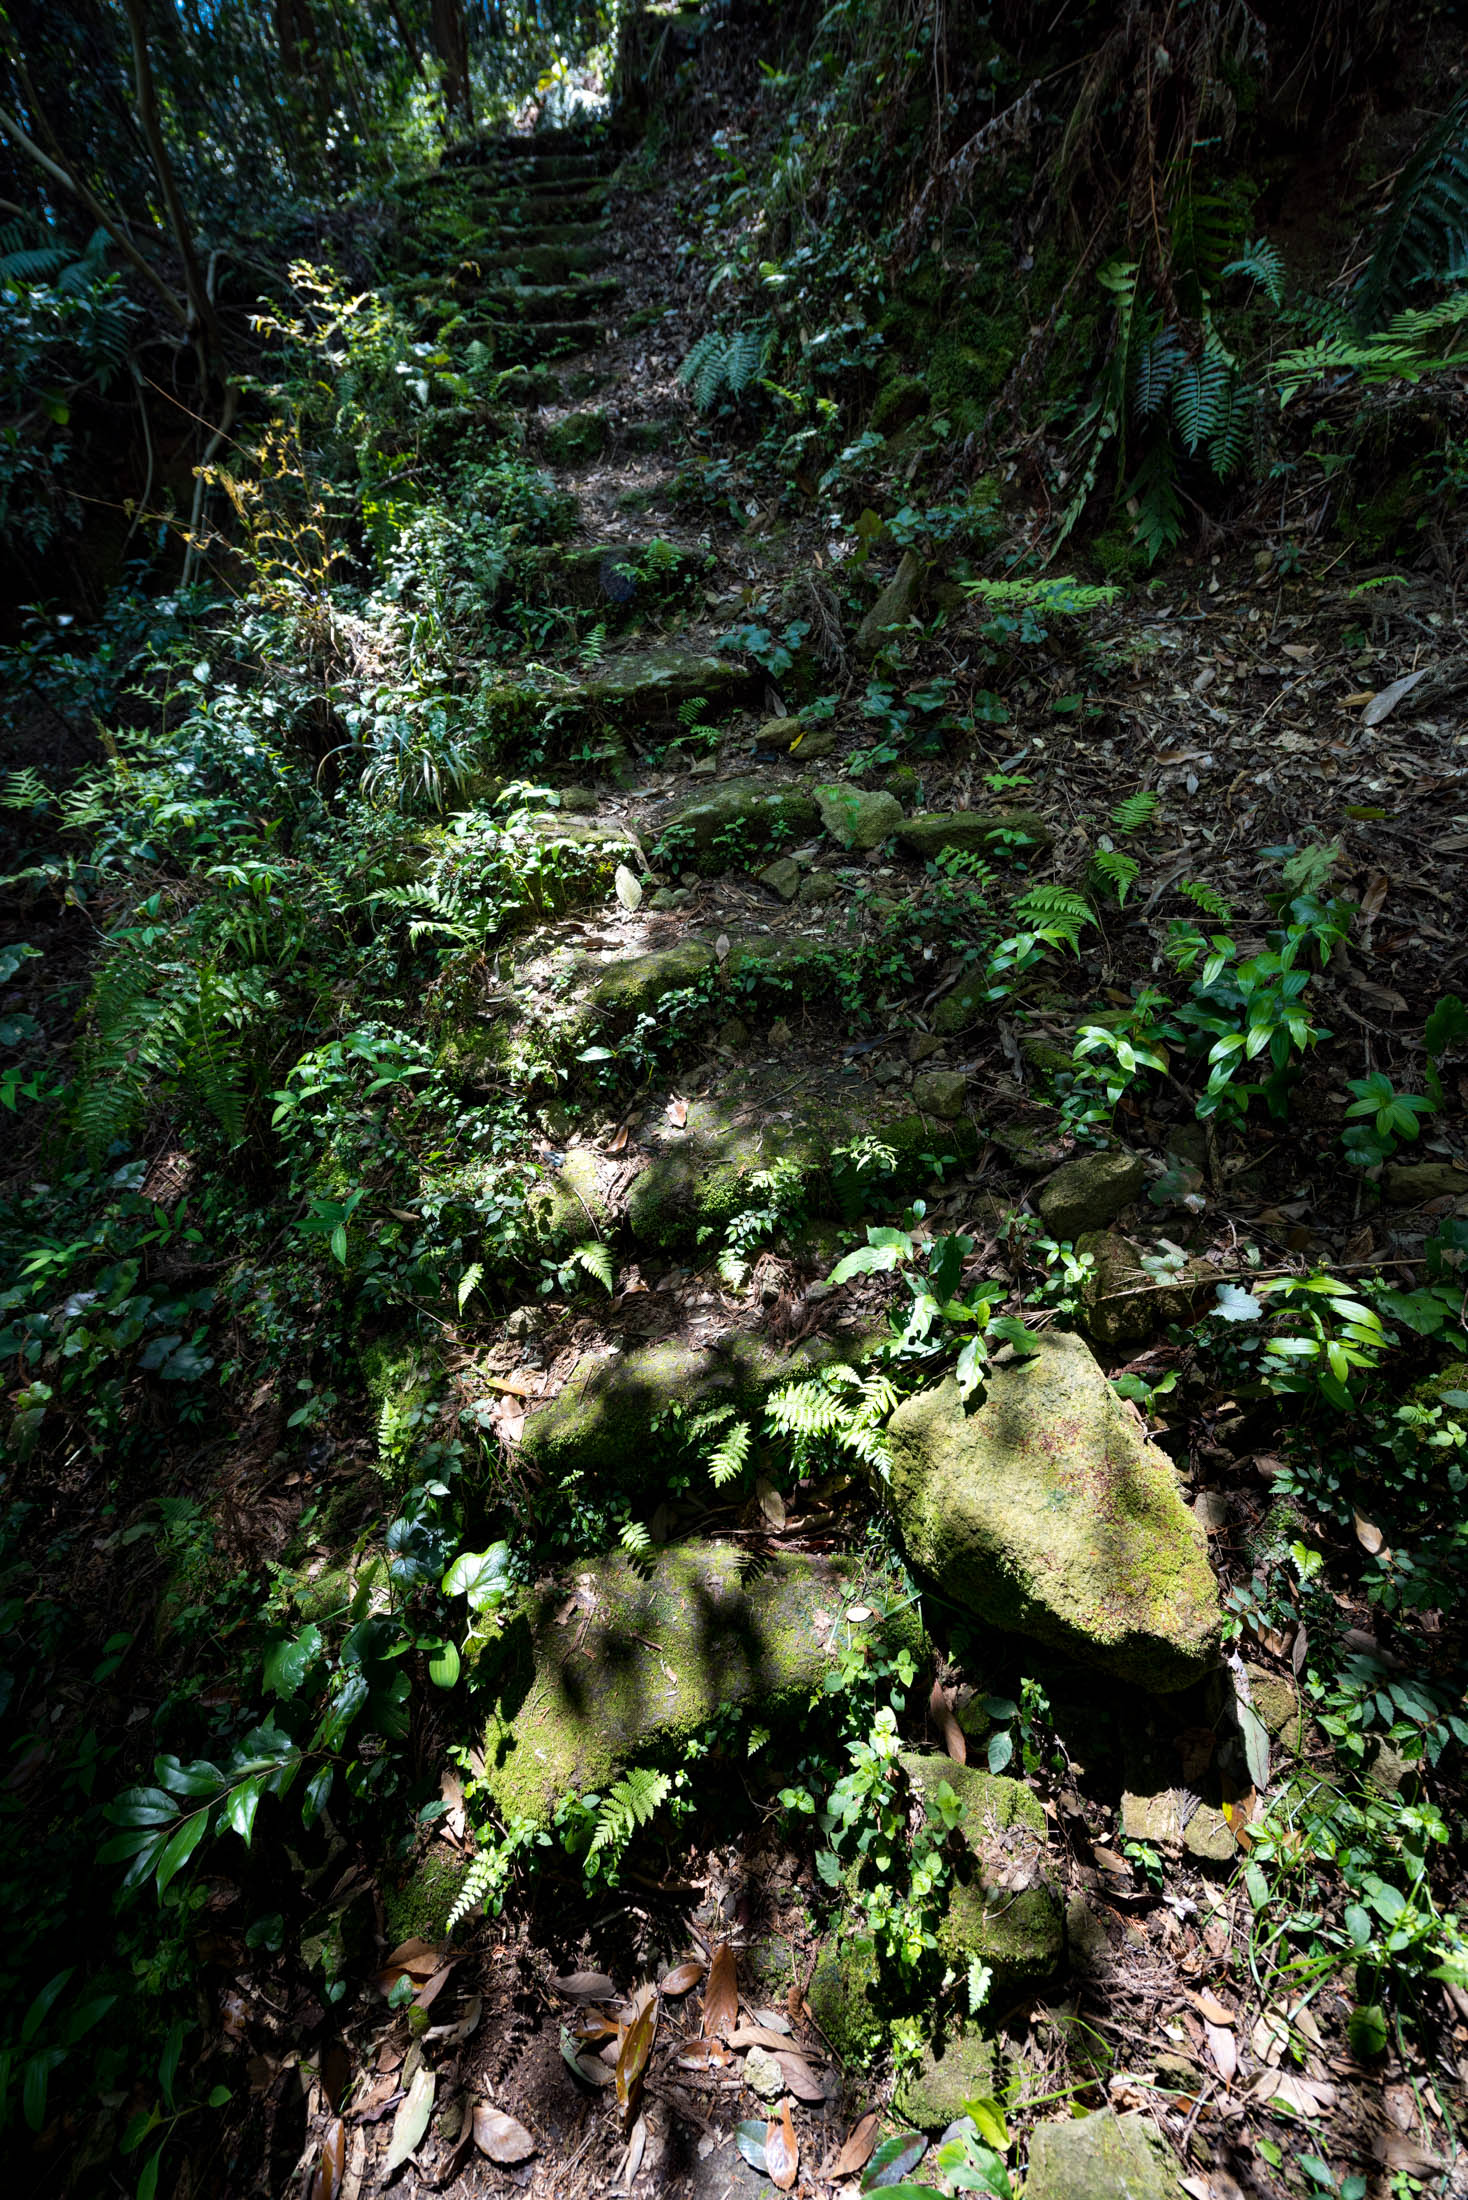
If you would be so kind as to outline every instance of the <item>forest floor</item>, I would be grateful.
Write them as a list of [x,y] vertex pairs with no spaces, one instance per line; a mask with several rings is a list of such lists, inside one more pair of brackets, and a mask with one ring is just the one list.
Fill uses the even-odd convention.
[[[1007,722],[969,724],[851,782],[898,804],[903,822],[865,852],[825,832],[811,795],[879,741],[850,597],[899,578],[891,540],[871,552],[812,494],[795,517],[695,413],[676,370],[703,323],[684,209],[691,167],[554,211],[619,280],[597,343],[559,354],[523,412],[526,437],[578,514],[565,539],[600,554],[597,585],[557,645],[569,682],[600,683],[610,722],[542,771],[586,845],[615,853],[634,887],[526,924],[477,968],[461,1046],[471,1094],[531,1080],[540,1192],[617,1253],[611,1297],[551,1284],[505,1314],[440,1324],[441,1425],[469,1416],[498,1443],[508,1490],[538,1486],[537,1421],[595,1373],[661,1347],[703,1367],[750,1347],[855,1349],[903,1296],[890,1274],[827,1285],[851,1218],[818,1205],[811,1153],[920,1122],[906,1191],[926,1202],[920,1235],[969,1234],[968,1276],[999,1276],[1038,1329],[1073,1317],[1033,1249],[1042,1194],[1078,1150],[1052,1081],[1080,1026],[1171,980],[1160,950],[1168,921],[1198,913],[1181,886],[1206,881],[1237,964],[1264,953],[1282,864],[1303,848],[1328,852],[1314,879],[1360,912],[1309,986],[1315,1041],[1299,1060],[1287,1114],[1200,1124],[1183,1054],[1119,1101],[1112,1137],[1141,1159],[1147,1193],[1110,1218],[1133,1265],[1108,1337],[1090,1306],[1092,1344],[1172,1461],[1235,1619],[1229,1642],[1269,1726],[1276,1795],[1335,1772],[1309,1683],[1322,1626],[1358,1655],[1424,1665],[1452,1687],[1461,1616],[1431,1609],[1395,1623],[1344,1561],[1352,1534],[1276,1491],[1299,1401],[1261,1394],[1198,1327],[1218,1287],[1293,1276],[1420,1278],[1427,1242],[1468,1208],[1468,1070],[1445,1059],[1439,1110],[1385,1172],[1346,1168],[1338,1139],[1347,1078],[1423,1076],[1427,1017],[1468,969],[1468,660],[1450,587],[1322,557],[1291,571],[1264,545],[1177,561],[1163,578],[995,656],[990,608],[925,575],[885,677],[910,715],[938,682],[948,724],[1002,683]],[[321,1867],[328,1908],[372,1914],[340,2003],[297,1964],[245,1948],[228,1884],[198,1926],[212,1969],[207,2059],[249,2097],[249,2188],[351,2200],[383,2190],[716,2200],[766,2191],[788,2127],[795,2193],[853,2195],[878,2136],[901,2130],[889,2057],[855,2061],[816,2019],[810,1981],[842,1924],[792,1816],[728,1753],[691,1764],[683,1817],[640,1838],[615,1884],[592,1892],[557,1854],[515,1882],[498,1917],[402,1935],[390,1877],[347,1841]],[[908,1736],[963,1761],[969,1743],[952,1710],[983,1657],[983,1693],[1018,1700],[1040,1672],[1048,1707],[1019,1756],[1046,1823],[1036,1874],[1065,1918],[1063,1967],[986,2014],[1016,2175],[1042,2125],[1084,2110],[1141,2111],[1191,2200],[1468,2192],[1455,2089],[1468,2083],[1468,1993],[1429,1983],[1371,2057],[1348,2032],[1356,1997],[1339,1952],[1345,1890],[1284,1862],[1266,1900],[1246,1877],[1266,1796],[1214,1760],[1222,1716],[1206,1687],[1148,1700],[1010,1636],[960,1656],[935,1600],[936,1657],[907,1713]],[[304,1452],[287,1450],[280,1393],[266,1385],[182,1477],[212,1492],[241,1570],[295,1553],[307,1577],[341,1563],[330,1499],[376,1484],[360,1398]],[[1115,836],[1138,870],[1026,993],[954,1015],[975,966],[947,937],[966,874],[936,872],[909,824],[933,819],[1003,887],[1083,886],[1114,810],[1140,792],[1158,798]],[[692,1534],[736,1542],[755,1564],[869,1551],[875,1507],[864,1479],[837,1472],[780,1492],[673,1476],[646,1501],[647,1555]],[[473,1855],[472,1748],[444,1697],[414,1736],[444,1806],[418,1841],[417,1882],[457,1881]],[[828,714],[714,644],[741,623],[764,631],[806,620]],[[755,1171],[785,1163],[810,1205],[755,1236],[739,1288],[714,1263],[730,1219],[759,1205]],[[655,539],[685,556],[664,609],[616,634],[618,574]],[[599,1088],[572,1107],[527,1063],[610,1038]],[[650,2000],[660,2015],[639,2088],[619,2103],[615,2064]],[[1300,1538],[1332,1553],[1331,1589],[1306,1596],[1282,1555]],[[166,1207],[188,1187],[190,1162],[169,1145],[151,1158],[148,1195]],[[1415,1770],[1377,1746],[1374,1792],[1410,1809]],[[111,1545],[77,1560],[74,1595],[105,1610]],[[740,2152],[735,2125],[772,2118],[764,2169]],[[56,1487],[51,1514],[84,1517],[88,1499]],[[953,820],[998,820],[977,844]],[[1317,1977],[1293,1959],[1333,1946]],[[923,493],[955,493],[940,465]]]

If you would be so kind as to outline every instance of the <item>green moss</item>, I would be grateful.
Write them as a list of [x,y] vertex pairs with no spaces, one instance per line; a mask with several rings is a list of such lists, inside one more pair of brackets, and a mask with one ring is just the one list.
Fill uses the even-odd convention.
[[875,1945],[869,1937],[839,1931],[822,1946],[806,1995],[817,2026],[842,2064],[849,2070],[863,2070],[872,2064],[881,2052],[887,2029],[880,2011],[879,1974]]
[[606,413],[597,409],[568,414],[547,431],[544,441],[545,454],[552,464],[565,466],[574,465],[596,458],[605,448],[610,434]]
[[414,1936],[432,1944],[443,1941],[448,1933],[448,1916],[465,1875],[464,1861],[441,1848],[432,1848],[395,1884],[382,1888],[384,1930],[390,1948]]
[[919,375],[896,373],[881,383],[868,423],[871,432],[887,435],[907,425],[929,410],[931,399],[926,382]]
[[997,2089],[994,2041],[978,2032],[962,2031],[927,2047],[918,2066],[903,2073],[894,2092],[893,2108],[906,2124],[927,2132],[941,2131],[965,2114],[965,2102],[972,2097],[993,2098]]
[[689,850],[691,867],[710,876],[741,865],[747,852],[781,842],[793,843],[811,836],[820,828],[820,813],[809,790],[801,786],[772,786],[761,780],[748,778],[724,781],[675,803],[664,815],[660,835]]
[[[1039,1878],[1046,1842],[1046,1817],[1036,1797],[1019,1781],[957,1764],[945,1757],[907,1754],[900,1761],[917,1795],[930,1804],[945,1781],[965,1806],[960,1828],[964,1856],[956,1871],[939,1931],[940,1953],[956,1968],[963,1968],[976,1955],[993,1969],[996,1995],[1011,1995],[1053,1976],[1060,1966],[1064,1947],[1064,1921],[1058,1898]],[[1018,1871],[1032,1873],[1032,1884],[1017,1891],[1000,1886],[1001,1879],[1012,1879]]]
[[[732,1545],[694,1542],[669,1547],[646,1562],[619,1553],[577,1568],[575,1576],[528,1600],[507,1634],[493,1679],[497,1697],[484,1734],[485,1787],[503,1818],[547,1823],[564,1795],[601,1792],[627,1763],[677,1752],[730,1704],[758,1709],[762,1718],[798,1708],[820,1693],[835,1654],[829,1617],[857,1594],[880,1605],[879,1591],[857,1559],[784,1555],[761,1561]],[[883,1641],[921,1649],[921,1627],[909,1605],[886,1622]]]

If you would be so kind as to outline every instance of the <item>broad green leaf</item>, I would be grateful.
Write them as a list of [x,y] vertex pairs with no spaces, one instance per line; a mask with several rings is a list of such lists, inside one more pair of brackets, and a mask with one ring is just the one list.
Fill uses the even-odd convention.
[[294,1638],[280,1640],[268,1646],[265,1652],[263,1678],[265,1688],[282,1699],[290,1699],[298,1693],[308,1669],[322,1653],[322,1635],[318,1626],[310,1624]]
[[74,1967],[69,1967],[56,1974],[36,1995],[27,2010],[21,2029],[21,2042],[27,2046],[38,2031],[56,2000],[74,1974]]
[[231,1791],[222,1808],[219,1823],[220,1831],[229,1830],[238,1833],[248,1846],[251,1841],[254,1821],[260,1797],[264,1790],[268,1774],[258,1774],[241,1782]]
[[160,1898],[175,1875],[189,1860],[208,1830],[209,1816],[207,1809],[201,1809],[185,1819],[163,1849],[156,1866],[155,1877]]
[[104,1815],[112,1824],[131,1827],[151,1826],[156,1827],[171,1823],[178,1814],[177,1800],[161,1788],[132,1788],[104,1808]]
[[899,2188],[909,2171],[916,2167],[927,2151],[927,2139],[922,2133],[911,2131],[897,2134],[882,2142],[875,2150],[863,2174],[860,2188],[862,2192]]
[[42,2050],[29,2058],[25,2066],[22,2095],[25,2120],[32,2132],[39,2132],[44,2124],[50,2073],[65,2059],[65,2049],[60,2046]]
[[509,1591],[509,1545],[500,1541],[482,1552],[462,1552],[451,1565],[442,1578],[442,1591],[446,1596],[466,1595],[471,1611],[480,1612],[494,1609]]
[[460,1655],[456,1646],[450,1641],[445,1640],[438,1643],[433,1647],[428,1668],[429,1678],[434,1685],[445,1689],[452,1688],[459,1678],[461,1667]]

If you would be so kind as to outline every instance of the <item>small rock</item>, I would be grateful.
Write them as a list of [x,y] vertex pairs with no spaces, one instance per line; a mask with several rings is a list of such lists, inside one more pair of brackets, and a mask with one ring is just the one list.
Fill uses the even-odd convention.
[[961,1115],[967,1091],[967,1078],[959,1071],[935,1070],[926,1072],[916,1078],[913,1087],[914,1103],[920,1112],[945,1120],[953,1120]]
[[1447,1161],[1390,1163],[1382,1170],[1381,1187],[1387,1202],[1397,1206],[1413,1206],[1446,1198],[1468,1204],[1468,1172]]
[[837,898],[840,890],[834,878],[827,872],[817,871],[810,874],[802,880],[797,897],[800,906],[807,907],[824,905]]
[[561,790],[561,809],[567,813],[585,815],[595,813],[599,806],[597,797],[593,789],[577,786],[572,786]]
[[1171,2170],[1165,2166],[1161,2144],[1147,2119],[1139,2114],[1119,2115],[1111,2108],[1087,2116],[1041,2125],[1031,2136],[1025,2200],[1171,2200],[1177,2186]]
[[538,1334],[543,1325],[543,1316],[540,1309],[532,1305],[522,1305],[511,1312],[506,1321],[506,1333],[511,1339],[522,1340]]
[[1038,1204],[1043,1222],[1054,1237],[1072,1241],[1085,1231],[1105,1229],[1140,1193],[1146,1176],[1142,1157],[1120,1149],[1079,1155],[1062,1165],[1040,1192]]
[[828,726],[813,726],[806,729],[800,734],[798,745],[793,748],[794,760],[801,763],[823,759],[835,750],[837,743],[836,731]]
[[1184,1828],[1183,1843],[1185,1852],[1197,1862],[1228,1863],[1238,1854],[1238,1844],[1221,1809],[1207,1803],[1199,1803],[1191,1813]]
[[670,911],[685,906],[691,898],[691,890],[687,888],[676,888],[662,887],[655,890],[648,900],[649,910],[661,912]]
[[793,1030],[784,1018],[778,1020],[771,1026],[768,1036],[769,1046],[776,1049],[782,1049],[789,1046],[793,1039]]
[[902,1082],[906,1073],[902,1064],[892,1060],[883,1060],[876,1068],[873,1074],[873,1080],[877,1085],[886,1086]]
[[867,852],[881,846],[903,822],[904,812],[895,797],[885,792],[865,792],[849,784],[834,783],[816,786],[814,793],[825,829],[843,849]]
[[749,2051],[744,2063],[744,2079],[750,2089],[762,2099],[773,2100],[786,2090],[784,2073],[774,2054],[761,2046],[755,2045]]
[[1104,1923],[1079,1892],[1068,1900],[1065,1915],[1067,1946],[1072,1968],[1082,1975],[1093,1975],[1104,1970],[1110,1962],[1111,1953],[1109,1940]]
[[944,1041],[936,1035],[925,1033],[915,1033],[909,1039],[906,1050],[908,1061],[915,1066],[943,1051]]
[[715,1036],[715,1045],[734,1053],[748,1046],[750,1036],[749,1028],[740,1020],[734,1017],[721,1026]]
[[939,2131],[964,2115],[968,2098],[994,2096],[997,2084],[993,2041],[978,2033],[966,2033],[947,2039],[940,2048],[931,2043],[924,2048],[920,2064],[905,2071],[894,2093],[894,2108],[905,2122],[928,2132]]
[[922,576],[922,565],[914,552],[909,549],[904,552],[893,580],[886,586],[859,626],[855,641],[857,654],[869,659],[890,640],[887,629],[903,626],[912,614]]
[[934,1032],[945,1037],[954,1036],[967,1030],[976,1022],[990,1004],[986,1003],[984,983],[978,976],[963,980],[938,1002],[932,1018]]
[[1227,1497],[1220,1491],[1204,1490],[1195,1498],[1191,1509],[1207,1533],[1220,1533],[1228,1526],[1231,1514]]
[[1020,841],[1027,852],[1050,847],[1053,837],[1049,827],[1035,812],[1017,811],[925,813],[909,819],[900,829],[898,837],[905,851],[920,861],[931,861],[943,850],[958,849],[1000,855]]
[[1121,1829],[1125,1838],[1145,1843],[1160,1850],[1176,1852],[1181,1842],[1182,1834],[1180,1801],[1175,1789],[1166,1787],[1155,1793],[1140,1793],[1124,1789],[1121,1800]]
[[759,883],[774,891],[783,902],[789,903],[795,899],[800,887],[801,881],[799,869],[790,857],[781,857],[772,862],[757,874]]

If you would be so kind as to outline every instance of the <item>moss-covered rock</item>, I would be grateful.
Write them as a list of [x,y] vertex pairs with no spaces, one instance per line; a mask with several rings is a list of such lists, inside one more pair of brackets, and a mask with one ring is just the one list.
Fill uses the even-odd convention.
[[1216,1272],[1203,1267],[1186,1269],[1176,1283],[1163,1285],[1143,1266],[1140,1252],[1115,1230],[1082,1232],[1076,1243],[1077,1251],[1090,1257],[1092,1267],[1082,1288],[1080,1319],[1088,1337],[1098,1344],[1112,1349],[1144,1341],[1164,1325],[1189,1320],[1194,1294],[1200,1285],[1216,1283]]
[[1202,1528],[1182,1503],[1172,1462],[1143,1436],[1080,1337],[1050,1333],[1033,1356],[993,1371],[982,1405],[966,1414],[953,1378],[902,1402],[889,1425],[893,1465],[888,1494],[912,1560],[937,1579],[948,1595],[989,1624],[1025,1634],[1145,1688],[1170,1691],[1204,1676],[1216,1659],[1220,1614]]
[[[498,1697],[484,1736],[485,1788],[504,1819],[547,1823],[561,1797],[603,1791],[627,1764],[679,1749],[729,1705],[745,1706],[765,1717],[796,1709],[820,1691],[837,1655],[838,1615],[858,1594],[881,1613],[882,1592],[857,1558],[760,1557],[731,1545],[689,1541],[637,1562],[620,1552],[577,1568],[574,1576],[535,1596],[508,1630],[494,1681]],[[869,1622],[892,1647],[924,1648],[920,1624],[911,1604]]]
[[416,1937],[430,1943],[440,1942],[447,1936],[448,1916],[465,1875],[464,1859],[444,1847],[434,1846],[382,1892],[384,1925],[388,1946],[395,1946],[405,1939]]
[[893,630],[900,630],[913,614],[922,582],[923,566],[915,551],[907,549],[903,553],[896,572],[860,623],[855,640],[857,655],[867,658],[874,656],[891,638]]
[[926,2132],[941,2131],[965,2114],[965,2102],[974,2097],[993,2098],[996,2091],[996,2059],[993,2039],[976,2031],[961,2031],[925,2048],[920,2064],[903,2072],[893,2095],[893,2110],[904,2122]]
[[608,442],[609,428],[606,412],[594,409],[569,413],[547,430],[544,440],[545,454],[553,465],[570,466],[586,462],[600,455]]
[[1136,2113],[1121,2115],[1109,2108],[1080,2118],[1041,2125],[1031,2136],[1025,2200],[1174,2200],[1178,2187],[1169,2152],[1146,2118]]
[[900,802],[890,792],[862,790],[846,781],[816,786],[814,795],[825,829],[841,848],[864,852],[877,848],[901,826],[905,817]]
[[1146,1176],[1141,1156],[1119,1149],[1077,1155],[1059,1168],[1040,1191],[1038,1202],[1041,1218],[1054,1238],[1072,1241],[1085,1232],[1105,1229],[1140,1193]]
[[667,948],[626,958],[603,967],[587,989],[584,999],[602,1018],[629,1021],[638,1015],[655,1010],[666,996],[687,990],[715,966],[713,945],[697,938],[686,938]]
[[379,1427],[383,1425],[385,1413],[395,1428],[405,1430],[420,1422],[431,1404],[441,1372],[418,1337],[400,1331],[359,1345],[358,1362]]
[[1017,810],[992,812],[969,811],[942,813],[923,813],[906,821],[897,832],[898,841],[904,851],[919,861],[929,861],[948,849],[997,855],[1021,842],[1026,852],[1049,847],[1053,837],[1047,823],[1035,812]]
[[845,2068],[860,2070],[872,2062],[881,2051],[887,2025],[880,2011],[879,1969],[875,1947],[871,1937],[842,1931],[835,1934],[822,1946],[805,1995],[819,2029]]
[[778,1384],[812,1373],[822,1365],[857,1352],[855,1344],[843,1352],[824,1340],[810,1340],[793,1354],[782,1354],[746,1333],[725,1338],[718,1349],[694,1347],[674,1341],[646,1346],[636,1352],[583,1360],[558,1396],[532,1413],[526,1421],[521,1450],[527,1462],[551,1477],[595,1469],[600,1476],[653,1466],[660,1431],[668,1442],[677,1440],[671,1424],[678,1414],[720,1402],[753,1412]]
[[753,778],[738,778],[718,783],[675,801],[659,821],[659,843],[705,876],[742,865],[748,852],[783,841],[792,842],[807,838],[819,827],[820,813],[809,789],[802,785],[780,785]]
[[964,1968],[976,1956],[993,1970],[995,1995],[1010,1995],[1052,1977],[1061,1967],[1064,1951],[1064,1918],[1059,1898],[1043,1876],[1047,1827],[1042,1805],[1021,1781],[955,1763],[946,1756],[911,1754],[899,1760],[917,1795],[937,1819],[936,1792],[946,1781],[964,1807],[959,1829],[963,1853],[950,1886],[938,1935],[941,1955],[955,1968]]

